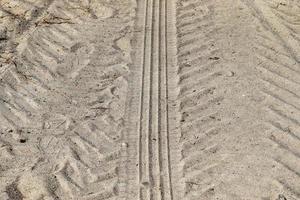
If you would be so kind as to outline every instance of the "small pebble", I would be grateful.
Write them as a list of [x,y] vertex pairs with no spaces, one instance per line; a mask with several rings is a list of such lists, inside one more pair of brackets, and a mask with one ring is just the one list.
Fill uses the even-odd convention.
[[228,71],[227,73],[226,71],[226,76],[228,77],[232,77],[236,74],[232,71]]
[[123,146],[121,147],[127,148],[129,146],[127,145],[129,144],[125,143],[120,144]]
[[5,27],[0,27],[0,40],[6,40],[7,38],[7,28]]

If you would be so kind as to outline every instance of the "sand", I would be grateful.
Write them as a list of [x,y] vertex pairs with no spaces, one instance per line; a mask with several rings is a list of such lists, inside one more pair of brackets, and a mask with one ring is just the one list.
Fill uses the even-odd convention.
[[0,0],[0,200],[126,200],[295,200],[300,199],[300,21],[300,2],[295,0],[147,0],[142,1],[130,0]]

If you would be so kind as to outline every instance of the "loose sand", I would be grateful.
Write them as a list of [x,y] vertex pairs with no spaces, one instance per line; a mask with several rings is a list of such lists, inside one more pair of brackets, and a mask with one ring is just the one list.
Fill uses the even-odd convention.
[[100,200],[104,199],[157,200],[300,200],[300,4],[297,0],[74,0],[0,0],[0,200]]

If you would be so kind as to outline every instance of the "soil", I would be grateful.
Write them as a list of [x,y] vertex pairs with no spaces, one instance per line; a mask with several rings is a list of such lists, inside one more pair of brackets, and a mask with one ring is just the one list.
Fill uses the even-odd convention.
[[0,0],[0,200],[100,200],[104,199],[153,200],[300,200],[300,5],[297,0],[134,0]]

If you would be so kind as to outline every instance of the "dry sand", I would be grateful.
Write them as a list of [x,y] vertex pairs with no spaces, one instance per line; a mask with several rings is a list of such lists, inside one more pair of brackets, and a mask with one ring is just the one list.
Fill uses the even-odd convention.
[[47,0],[0,0],[0,200],[178,200],[300,200],[300,2],[296,0]]

